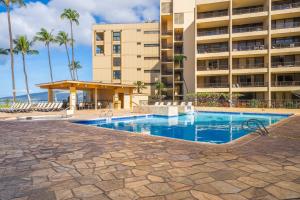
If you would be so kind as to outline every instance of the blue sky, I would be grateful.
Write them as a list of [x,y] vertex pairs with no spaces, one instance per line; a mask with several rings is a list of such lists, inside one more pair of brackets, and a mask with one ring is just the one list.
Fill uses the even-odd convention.
[[[76,42],[75,57],[80,62],[83,67],[79,72],[79,80],[92,80],[92,69],[91,30],[91,26],[96,23],[115,23],[138,22],[150,19],[158,19],[159,9],[159,0],[64,0],[43,0],[39,1],[35,0],[26,0],[27,7],[21,8],[15,7],[12,12],[12,16],[14,37],[18,35],[27,35],[30,40],[38,30],[43,27],[49,30],[53,29],[55,34],[61,30],[69,32],[69,28],[67,22],[60,20],[59,15],[64,8],[72,8],[77,10],[80,14],[80,25],[75,28],[75,38]],[[39,51],[39,55],[29,56],[26,58],[30,87],[32,93],[41,91],[34,84],[49,82],[50,78],[47,56],[47,53],[43,44],[38,43],[33,47]],[[54,80],[63,80],[70,79],[67,64],[66,54],[64,48],[54,45],[51,49],[52,57]],[[9,56],[0,56],[0,97],[11,96],[11,76]],[[25,94],[25,89],[21,58],[18,54],[15,59],[15,73],[17,92],[18,95]],[[0,22],[1,26],[0,33],[0,48],[8,48],[8,37],[6,13],[4,8],[0,6]]]

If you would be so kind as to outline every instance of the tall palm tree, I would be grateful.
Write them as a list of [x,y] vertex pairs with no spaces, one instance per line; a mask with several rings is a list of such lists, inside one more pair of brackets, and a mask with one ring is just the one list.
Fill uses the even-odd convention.
[[74,44],[73,27],[73,23],[76,23],[74,24],[79,25],[79,19],[80,15],[76,10],[68,9],[64,9],[63,13],[61,15],[61,19],[65,19],[69,20],[70,24],[71,36],[71,40],[72,56],[72,60],[71,64],[73,72],[73,78],[75,78],[75,69],[74,71],[75,65],[75,61],[74,48]]
[[159,81],[155,83],[155,87],[158,92],[158,95],[161,102],[162,99],[162,90],[166,89],[165,88],[165,84],[161,82],[159,82]]
[[40,32],[37,32],[36,36],[34,37],[34,41],[37,41],[44,42],[46,47],[47,47],[48,56],[48,60],[50,73],[51,82],[53,82],[53,73],[51,59],[50,48],[50,44],[55,42],[55,38],[52,33],[53,32],[48,32],[45,28],[41,28]]
[[16,5],[22,6],[25,5],[24,1],[22,0],[0,0],[0,4],[4,5],[4,6],[6,9],[8,25],[9,37],[10,52],[11,68],[12,87],[13,99],[14,103],[16,100],[16,88],[15,84],[14,67],[14,60],[13,43],[13,36],[11,22],[11,18],[10,14],[11,10],[11,6]]
[[8,55],[8,50],[6,49],[0,48],[0,55]]
[[[178,63],[179,63],[180,67],[182,65],[185,60],[187,60],[187,57],[184,55],[175,55],[174,57],[174,61]],[[187,93],[189,93],[189,92],[186,82],[184,78],[184,75],[183,78],[182,76],[183,80],[186,90]]]
[[74,75],[75,73],[76,80],[80,80],[78,78],[78,69],[81,69],[82,67],[79,61],[75,61],[73,66],[74,70]]
[[37,50],[35,50],[31,49],[33,45],[33,41],[29,41],[26,36],[19,36],[17,39],[13,40],[13,41],[15,45],[14,52],[17,54],[21,53],[20,54],[22,55],[23,67],[23,71],[25,80],[26,90],[27,94],[28,102],[31,103],[31,99],[29,89],[28,82],[28,78],[26,66],[26,61],[25,56],[28,55],[35,55],[39,53]]
[[71,63],[69,53],[68,44],[71,43],[71,40],[66,32],[62,31],[60,31],[56,37],[56,41],[58,42],[60,46],[63,45],[64,45],[66,51],[68,63],[68,67],[70,74],[72,80],[74,80],[74,76],[73,78]]
[[148,88],[146,87],[144,82],[140,81],[138,81],[135,83],[134,84],[137,88],[138,95],[139,94],[141,94],[143,89],[144,89]]

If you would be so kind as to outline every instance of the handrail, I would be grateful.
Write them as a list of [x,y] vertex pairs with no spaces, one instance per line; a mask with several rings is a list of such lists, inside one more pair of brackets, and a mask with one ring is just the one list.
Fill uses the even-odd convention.
[[[248,120],[243,122],[241,126],[242,131],[243,130],[248,130],[246,129],[251,130],[257,132],[262,136],[265,136],[270,134],[269,132],[263,123],[263,122],[257,119],[250,119]],[[251,125],[252,122],[252,127]]]
[[293,28],[300,27],[300,22],[292,22],[294,23],[290,23],[278,24],[272,25],[272,30],[282,29],[289,28]]
[[233,9],[233,15],[237,15],[246,14],[253,13],[262,12],[264,11],[264,7],[262,6],[258,6],[260,7],[253,7],[237,8]]
[[300,47],[300,42],[287,42],[283,43],[272,43],[272,49],[278,49],[287,48],[291,48]]
[[300,2],[296,2],[298,3],[294,3],[282,4],[272,5],[272,10],[282,10],[296,8],[300,7]]
[[287,67],[298,67],[300,66],[300,62],[298,61],[294,61],[290,62],[272,62],[272,68]]

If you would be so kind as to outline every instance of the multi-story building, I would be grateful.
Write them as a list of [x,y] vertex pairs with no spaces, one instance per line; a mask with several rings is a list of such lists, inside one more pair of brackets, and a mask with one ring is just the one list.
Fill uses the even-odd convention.
[[[161,80],[166,86],[165,95],[170,99],[176,100],[181,98],[188,92],[209,92],[228,93],[232,96],[237,93],[242,94],[242,99],[258,99],[265,100],[270,106],[272,102],[297,99],[293,92],[300,89],[300,0],[181,0],[161,0],[160,10],[161,30],[160,40],[161,46]],[[183,62],[178,61],[178,55],[185,55]]]
[[92,43],[93,57],[93,80],[98,82],[107,83],[129,84],[133,84],[139,81],[144,82],[147,88],[142,92],[149,95],[154,94],[155,88],[155,82],[160,80],[159,31],[159,22],[150,22],[148,23],[126,24],[101,24],[93,26],[93,39]]

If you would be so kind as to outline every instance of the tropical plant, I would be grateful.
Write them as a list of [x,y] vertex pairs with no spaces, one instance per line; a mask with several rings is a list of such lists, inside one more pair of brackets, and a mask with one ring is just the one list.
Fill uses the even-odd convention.
[[26,55],[35,55],[39,53],[37,50],[35,50],[31,49],[33,45],[33,41],[29,41],[26,36],[19,36],[17,39],[13,40],[13,41],[15,45],[14,52],[17,54],[21,53],[20,54],[22,55],[23,69],[24,76],[25,80],[26,90],[27,94],[28,102],[31,102],[30,91],[29,92],[28,78],[26,66],[26,58],[25,60]]
[[147,88],[145,85],[145,83],[141,81],[138,81],[133,84],[135,85],[137,89],[137,93],[140,94],[142,93],[142,90]]
[[162,92],[165,88],[165,84],[161,82],[159,82],[159,81],[155,83],[155,88],[158,92],[158,94],[157,94],[160,100],[162,100]]
[[10,49],[9,47],[10,54],[11,66],[11,70],[12,88],[13,100],[15,103],[16,99],[16,87],[15,83],[14,66],[14,55],[13,48],[14,50],[13,43],[13,37],[11,21],[11,17],[10,13],[11,11],[11,7],[17,5],[21,6],[25,5],[24,1],[22,0],[0,0],[0,4],[4,6],[6,9],[8,25],[9,39],[9,43]]
[[[180,66],[182,66],[184,61],[188,59],[187,58],[185,55],[179,54],[181,55],[175,55],[174,57],[174,61],[178,63],[179,63]],[[186,90],[187,93],[189,93],[189,91],[185,80],[184,76],[182,76],[183,80]]]
[[79,61],[75,61],[73,66],[74,70],[74,74],[76,78],[76,80],[80,80],[78,78],[78,69],[81,69],[82,67],[82,66]]
[[6,49],[0,48],[0,55],[8,55],[8,50]]
[[56,37],[56,40],[60,46],[64,45],[66,51],[68,63],[68,69],[70,73],[71,79],[74,80],[75,78],[73,76],[71,64],[69,52],[68,45],[69,44],[71,43],[71,40],[66,32],[62,31],[60,31]]
[[74,71],[75,65],[75,61],[74,48],[74,44],[73,27],[73,23],[76,23],[74,24],[79,25],[79,19],[80,15],[76,10],[68,9],[64,9],[63,13],[61,15],[61,19],[65,19],[69,20],[70,24],[71,36],[71,44],[72,54],[72,58],[71,67],[72,65],[73,78],[75,78],[75,69]]
[[50,76],[51,82],[53,82],[53,74],[51,58],[50,48],[50,44],[55,42],[55,39],[52,33],[53,32],[48,32],[45,28],[41,28],[41,29],[38,33],[37,31],[35,38],[34,36],[34,41],[36,41],[43,42],[47,48],[48,56],[48,60]]

